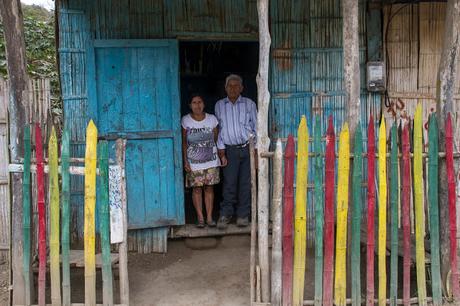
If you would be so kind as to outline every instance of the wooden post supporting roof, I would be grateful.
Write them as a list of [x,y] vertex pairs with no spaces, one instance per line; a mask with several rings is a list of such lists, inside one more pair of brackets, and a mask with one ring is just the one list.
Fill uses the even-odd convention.
[[360,119],[360,78],[359,55],[359,45],[358,10],[359,0],[344,0],[342,4],[343,26],[343,56],[344,78],[345,102],[347,106],[348,112],[347,118],[349,126],[351,140],[350,143],[352,145],[357,124]]
[[258,164],[259,171],[258,174],[258,181],[259,185],[258,192],[258,198],[259,246],[259,264],[261,271],[261,280],[262,302],[270,302],[270,286],[268,246],[269,199],[269,161],[265,158],[261,158],[260,153],[269,151],[270,140],[268,136],[268,115],[270,99],[270,95],[268,87],[268,81],[269,61],[271,38],[270,38],[268,17],[269,15],[269,0],[257,0],[257,6],[259,25],[259,65],[257,77],[258,107],[257,132]]
[[[0,0],[0,13],[3,23],[6,48],[6,55],[8,71],[10,92],[9,107],[10,137],[10,157],[12,162],[17,162],[24,153],[23,138],[23,133],[26,115],[24,106],[27,98],[27,83],[25,43],[23,32],[23,21],[20,0]],[[13,272],[13,304],[25,304],[23,271],[22,264],[23,260],[22,215],[22,177],[20,173],[16,173],[12,175],[12,209],[11,213],[12,219],[11,223],[12,259],[11,265]]]
[[[449,112],[455,113],[454,92],[456,83],[457,67],[459,49],[460,31],[460,0],[449,0],[446,7],[446,12],[444,41],[438,75],[436,95],[437,103],[437,112],[439,127],[439,148],[444,151],[445,145],[445,121]],[[447,187],[446,160],[440,158],[439,171],[439,193],[440,215],[441,224],[448,224],[449,216],[447,201],[448,194]],[[441,273],[444,294],[446,294],[447,275],[450,268],[449,251],[449,226],[440,227]]]

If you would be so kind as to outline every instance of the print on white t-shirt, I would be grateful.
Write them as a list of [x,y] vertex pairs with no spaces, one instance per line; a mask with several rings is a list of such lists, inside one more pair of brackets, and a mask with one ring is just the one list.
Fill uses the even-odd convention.
[[190,114],[186,115],[182,118],[182,127],[186,130],[187,142],[188,146],[187,153],[187,158],[192,171],[197,171],[220,166],[220,161],[218,157],[216,144],[214,140],[214,136],[213,129],[217,127],[218,123],[217,118],[213,115],[205,113],[205,117],[202,121],[197,121],[192,118]]

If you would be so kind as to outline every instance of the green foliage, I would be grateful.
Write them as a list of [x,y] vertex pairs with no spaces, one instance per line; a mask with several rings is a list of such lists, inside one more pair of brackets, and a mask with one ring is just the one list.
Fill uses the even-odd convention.
[[[55,28],[54,21],[54,13],[35,5],[22,5],[22,9],[24,21],[24,37],[26,46],[27,68],[30,77],[35,78],[49,78],[51,83],[52,107],[53,114],[60,116],[62,107],[59,97],[59,80],[56,61]],[[3,25],[0,20],[0,76],[7,79],[7,69],[5,43],[3,29]]]

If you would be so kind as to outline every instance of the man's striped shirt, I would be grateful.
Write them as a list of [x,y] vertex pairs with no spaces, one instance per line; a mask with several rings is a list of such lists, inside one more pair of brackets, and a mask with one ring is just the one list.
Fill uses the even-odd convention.
[[215,106],[215,114],[219,123],[219,134],[217,144],[218,149],[225,149],[225,145],[238,145],[246,143],[252,135],[256,138],[257,112],[256,104],[251,99],[240,96],[233,104],[227,97],[218,101]]

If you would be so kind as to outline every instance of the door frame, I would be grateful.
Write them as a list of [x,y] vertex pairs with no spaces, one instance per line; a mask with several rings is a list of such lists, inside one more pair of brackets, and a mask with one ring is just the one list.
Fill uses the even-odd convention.
[[[180,82],[179,59],[179,42],[175,39],[101,39],[103,40],[94,39],[88,45],[87,50],[87,67],[86,74],[88,98],[88,116],[93,119],[98,127],[98,108],[97,89],[96,84],[97,80],[96,75],[96,48],[131,48],[142,47],[146,48],[151,47],[168,47],[171,49],[169,66],[171,70],[171,76],[176,85],[173,89],[171,98],[173,111],[172,115],[173,121],[177,122],[177,126],[180,126],[181,113],[180,110]],[[177,128],[172,134],[173,142],[174,166],[174,187],[176,192],[175,197],[176,222],[162,225],[160,226],[168,226],[181,225],[185,224],[184,189],[182,154],[181,129]],[[138,139],[139,135],[130,135],[133,133],[121,133],[117,135],[110,135],[110,138],[134,139]],[[167,135],[155,135],[162,137]],[[129,227],[129,215],[128,217],[128,229]],[[162,134],[160,130],[159,134]]]

